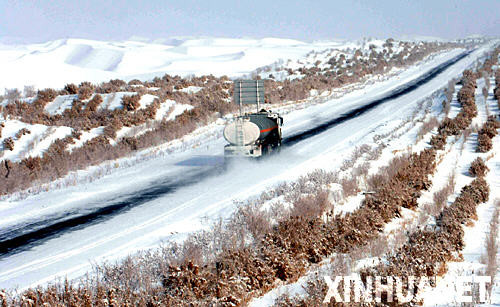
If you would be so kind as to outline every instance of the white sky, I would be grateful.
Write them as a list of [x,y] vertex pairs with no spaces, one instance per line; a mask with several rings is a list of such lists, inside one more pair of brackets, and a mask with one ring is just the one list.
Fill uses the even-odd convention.
[[0,36],[3,41],[18,41],[37,42],[68,37],[108,40],[120,40],[135,36],[150,38],[165,38],[175,36],[259,37],[285,37],[305,40],[337,38],[384,37],[400,37],[404,35],[419,35],[455,38],[476,34],[500,36],[500,0],[443,1],[439,0],[371,0],[338,1],[328,0],[276,0],[272,1],[254,0],[241,1],[237,0],[190,0],[174,1],[170,0],[128,1],[95,0],[79,1],[49,0],[42,1],[30,0],[0,0]]

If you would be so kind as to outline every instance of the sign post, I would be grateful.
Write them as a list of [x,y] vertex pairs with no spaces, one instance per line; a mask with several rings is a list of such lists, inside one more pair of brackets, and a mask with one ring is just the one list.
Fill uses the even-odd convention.
[[236,80],[234,84],[234,93],[233,98],[236,104],[238,104],[240,108],[240,117],[242,114],[242,104],[257,104],[257,113],[260,108],[260,103],[263,103],[264,95],[264,80]]

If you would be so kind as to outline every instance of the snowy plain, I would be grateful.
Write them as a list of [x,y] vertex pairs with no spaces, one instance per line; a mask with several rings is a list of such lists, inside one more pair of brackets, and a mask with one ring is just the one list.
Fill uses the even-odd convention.
[[[336,168],[343,161],[339,159],[356,145],[370,142],[372,132],[406,118],[414,109],[416,102],[446,85],[449,79],[460,76],[463,69],[471,65],[492,46],[488,45],[478,49],[414,91],[379,106],[353,120],[347,121],[331,129],[286,148],[277,156],[258,162],[242,162],[219,174],[217,170],[221,164],[224,141],[219,135],[224,123],[214,124],[210,129],[213,137],[188,150],[172,154],[160,146],[157,158],[134,164],[134,167],[118,167],[122,161],[116,161],[117,167],[110,174],[94,181],[43,193],[20,200],[5,200],[0,203],[0,213],[4,218],[0,221],[2,230],[14,230],[37,220],[52,220],[79,214],[112,204],[123,202],[153,187],[160,187],[158,198],[146,199],[137,206],[125,207],[119,214],[98,220],[85,227],[78,227],[43,241],[43,244],[30,246],[24,251],[4,256],[0,259],[0,287],[12,288],[17,286],[22,288],[52,281],[57,277],[74,278],[88,271],[92,262],[113,261],[136,251],[156,246],[164,240],[181,239],[188,233],[206,227],[218,217],[228,216],[236,207],[235,201],[244,200],[281,181],[292,179],[317,168]],[[437,56],[421,64],[403,71],[391,79],[367,86],[363,89],[354,91],[338,99],[332,99],[299,111],[292,111],[285,115],[284,135],[294,135],[386,94],[438,65],[460,54],[464,50],[454,50]]]
[[26,85],[33,85],[37,88],[53,87],[61,88],[68,83],[79,83],[83,81],[101,82],[119,78],[128,81],[134,79],[151,79],[157,76],[161,77],[167,72],[172,75],[211,75],[220,76],[225,75],[236,77],[246,74],[259,67],[271,64],[281,59],[299,59],[312,50],[322,50],[330,48],[346,48],[359,46],[359,43],[341,40],[314,42],[308,43],[296,40],[275,38],[251,39],[201,38],[199,39],[174,39],[163,41],[142,42],[133,40],[112,42],[81,39],[62,39],[39,44],[16,45],[0,44],[0,65],[3,71],[9,72],[0,75],[0,88],[22,88]]

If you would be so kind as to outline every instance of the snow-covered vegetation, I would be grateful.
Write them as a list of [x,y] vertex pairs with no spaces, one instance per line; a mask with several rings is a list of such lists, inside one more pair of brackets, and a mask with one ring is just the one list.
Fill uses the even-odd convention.
[[[492,277],[496,276],[498,209],[493,210],[498,196],[498,128],[500,74],[497,47],[487,60],[476,54],[472,65],[467,64],[459,79],[442,79],[441,85],[423,96],[406,97],[407,104],[396,106],[407,118],[373,121],[357,139],[357,145],[343,161],[329,148],[306,164],[310,166],[294,173],[295,179],[282,182],[243,202],[230,214],[200,232],[192,233],[178,242],[166,242],[162,248],[143,252],[126,258],[115,264],[96,264],[94,273],[76,283],[56,283],[44,288],[23,290],[19,295],[0,291],[0,300],[13,304],[136,305],[245,305],[312,306],[321,305],[327,290],[323,276],[357,274],[409,276],[427,274],[452,278],[458,274],[452,262],[464,260],[462,253],[472,252],[470,230],[484,238],[484,245],[476,246],[474,252],[485,253],[481,260],[468,256],[462,270],[480,269]],[[110,159],[115,159],[183,137],[203,125],[221,120],[221,115],[231,113],[229,78],[203,77],[184,78],[166,76],[148,81],[132,80],[128,82],[114,80],[96,85],[83,83],[78,86],[69,84],[60,90],[42,90],[36,98],[6,102],[3,112],[5,137],[0,135],[11,156],[4,158],[7,193],[30,186],[33,180],[21,181],[27,176],[42,182],[46,165],[55,166],[57,173],[48,173],[49,179],[55,179],[68,172]],[[365,42],[344,50],[336,48],[310,53],[298,61],[279,62],[255,71],[252,76],[275,79],[266,81],[268,102],[286,111],[292,103],[297,113],[303,107],[327,100],[338,89],[343,89],[348,97],[349,86],[362,84],[374,76],[398,76],[394,71],[442,51],[462,46],[450,44],[407,43],[386,40]],[[46,149],[32,150],[33,156],[14,150],[30,146],[20,142],[32,135],[36,138],[52,128],[62,130],[52,136],[53,143]],[[418,299],[431,305],[437,295],[426,293]],[[321,168],[307,173],[312,164]],[[490,224],[490,235],[486,237],[486,226]],[[373,115],[394,113],[394,109]],[[490,295],[499,288],[490,287]],[[495,82],[495,88],[486,85]]]
[[[117,78],[97,85],[85,80],[79,84],[68,83],[62,89],[41,89],[34,97],[26,97],[34,94],[33,87],[25,91],[24,98],[16,89],[8,90],[0,111],[5,123],[14,120],[39,126],[32,137],[14,138],[9,134],[1,139],[4,153],[2,170],[6,175],[0,178],[0,195],[27,189],[34,185],[54,180],[74,171],[131,154],[139,150],[152,147],[181,137],[235,110],[235,105],[231,103],[231,84],[228,77],[200,76],[174,77],[168,74],[145,81],[132,79],[128,83]],[[400,42],[389,39],[385,41],[373,40],[334,46],[345,48],[310,52],[296,62],[274,67],[288,76],[281,81],[272,79],[271,74],[259,77],[266,77],[266,102],[273,104],[289,101],[295,102],[365,80],[371,76],[382,75],[417,62],[432,54],[462,46],[455,43],[420,43]],[[34,151],[20,149],[27,146],[28,138],[33,143],[41,133],[54,134],[45,136],[44,148]],[[106,61],[106,57],[96,56],[92,50],[82,55],[93,60],[77,61],[95,69],[94,61]],[[45,53],[50,54],[65,49],[68,45],[51,43]],[[267,40],[266,43],[281,45],[278,41]],[[68,61],[72,65],[78,66],[76,62]],[[322,49],[329,44],[321,44]],[[259,75],[260,68],[254,74]],[[8,132],[12,125],[8,123]]]

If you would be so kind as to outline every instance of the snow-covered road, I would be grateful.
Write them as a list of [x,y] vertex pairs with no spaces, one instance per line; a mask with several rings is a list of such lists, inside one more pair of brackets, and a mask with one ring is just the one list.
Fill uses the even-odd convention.
[[[58,276],[73,278],[88,271],[92,262],[120,258],[138,250],[156,246],[163,240],[182,238],[188,232],[207,227],[214,218],[229,215],[236,207],[235,200],[244,200],[283,180],[292,179],[316,168],[334,168],[342,162],[342,155],[350,151],[353,146],[366,142],[366,135],[389,122],[406,118],[416,106],[417,102],[445,85],[452,78],[456,77],[492,46],[488,45],[478,49],[425,82],[421,82],[407,93],[399,95],[353,118],[336,123],[335,129],[327,129],[299,141],[293,142],[282,150],[280,154],[258,162],[239,161],[221,173],[218,169],[222,162],[223,138],[188,151],[147,161],[130,168],[118,169],[111,174],[91,183],[40,194],[21,201],[0,203],[0,238],[5,242],[11,238],[22,235],[29,223],[34,231],[39,226],[39,237],[27,235],[22,246],[0,257],[0,288],[25,287],[51,281]],[[408,69],[392,79],[374,84],[348,94],[343,97],[287,114],[285,118],[284,136],[298,135],[355,109],[391,95],[394,91],[462,53],[462,49],[438,55],[420,66]],[[76,219],[82,215],[92,217],[54,231],[46,227],[48,221],[64,226],[69,215]],[[7,251],[7,245],[3,246],[3,252]]]

